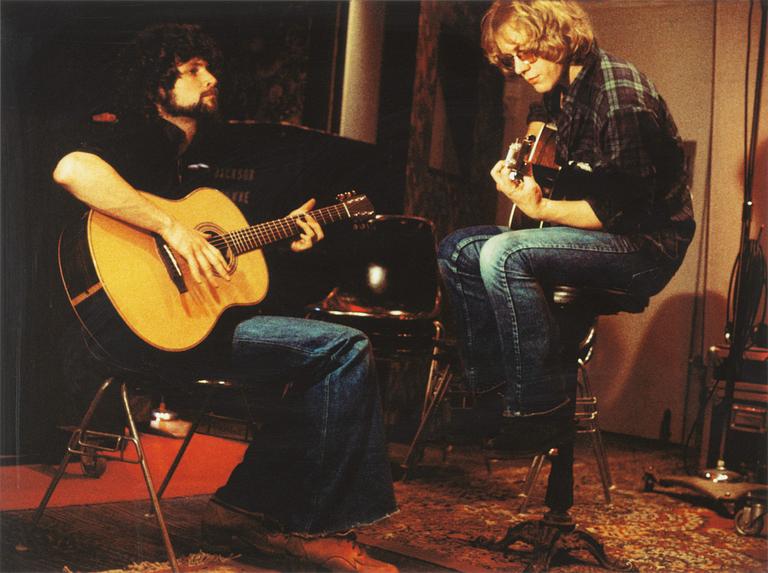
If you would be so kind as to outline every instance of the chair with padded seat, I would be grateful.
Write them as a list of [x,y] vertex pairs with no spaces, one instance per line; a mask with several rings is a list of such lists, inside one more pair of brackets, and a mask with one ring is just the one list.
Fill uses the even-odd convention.
[[[159,488],[155,489],[140,434],[137,428],[134,409],[132,405],[132,397],[145,381],[131,378],[119,379],[111,376],[102,382],[91,401],[78,427],[72,431],[64,456],[34,514],[27,535],[31,538],[40,521],[47,506],[74,455],[90,461],[82,467],[88,477],[99,477],[105,469],[103,463],[107,460],[136,464],[140,465],[151,505],[148,515],[155,516],[172,571],[178,572],[179,568],[175,552],[168,531],[163,513],[159,503],[201,422],[208,414],[212,398],[221,389],[242,388],[234,381],[218,379],[196,379],[194,385],[206,389],[205,398]],[[91,430],[91,424],[98,407],[108,390],[119,383],[121,402],[126,421],[126,428],[123,433]],[[130,446],[132,451],[126,454]]]

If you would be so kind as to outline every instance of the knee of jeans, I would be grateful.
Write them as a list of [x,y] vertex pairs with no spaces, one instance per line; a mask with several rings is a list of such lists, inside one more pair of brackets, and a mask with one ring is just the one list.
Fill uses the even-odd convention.
[[485,241],[485,237],[471,233],[472,229],[460,229],[447,237],[442,241],[438,249],[438,266],[444,275],[446,270],[455,271],[463,271],[469,273],[476,273],[479,250],[480,245]]
[[498,231],[496,227],[485,225],[457,229],[445,237],[441,242],[438,248],[438,258],[449,261],[453,261],[457,259],[469,249],[473,252],[477,249],[477,244],[485,241],[486,237],[493,234]]
[[437,251],[437,258],[439,263],[450,262],[454,257],[454,253],[457,248],[456,233],[452,233],[446,237],[439,243]]
[[528,276],[530,273],[525,248],[510,243],[510,237],[501,235],[489,239],[483,246],[480,252],[479,258],[481,274],[484,277],[499,273],[503,273],[507,276]]
[[367,335],[362,331],[352,327],[343,326],[343,330],[340,335],[340,339],[343,345],[354,349],[360,352],[367,352],[371,349],[371,345]]
[[360,335],[351,337],[345,340],[339,348],[332,356],[338,372],[344,372],[343,377],[347,388],[353,388],[361,385],[366,387],[370,385],[376,386],[377,379],[375,362],[371,343],[366,335],[358,331]]
[[346,354],[351,357],[372,357],[372,346],[368,337],[365,333],[357,329],[350,327],[345,327],[340,334],[336,346],[336,353]]

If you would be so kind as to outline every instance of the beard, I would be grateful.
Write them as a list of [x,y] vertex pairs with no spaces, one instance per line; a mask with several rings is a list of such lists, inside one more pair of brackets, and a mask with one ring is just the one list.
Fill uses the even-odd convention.
[[200,119],[213,118],[217,116],[219,111],[218,98],[218,90],[214,89],[201,95],[196,103],[184,105],[178,103],[173,93],[167,94],[160,103],[168,115],[186,117],[196,119]]

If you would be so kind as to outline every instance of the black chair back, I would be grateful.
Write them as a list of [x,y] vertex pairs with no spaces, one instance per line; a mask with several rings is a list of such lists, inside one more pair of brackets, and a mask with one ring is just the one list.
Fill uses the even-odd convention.
[[420,319],[434,319],[439,311],[440,294],[436,255],[436,242],[433,225],[429,220],[417,217],[401,215],[377,215],[371,224],[371,228],[358,234],[353,245],[348,248],[348,261],[341,272],[335,292],[314,308],[319,311],[377,318]]

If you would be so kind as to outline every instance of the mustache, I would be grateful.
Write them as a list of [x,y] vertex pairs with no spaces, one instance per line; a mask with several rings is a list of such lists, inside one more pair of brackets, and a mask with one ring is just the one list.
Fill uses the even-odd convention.
[[219,93],[219,92],[218,88],[212,88],[208,90],[207,90],[201,94],[201,97],[212,96],[218,97]]

